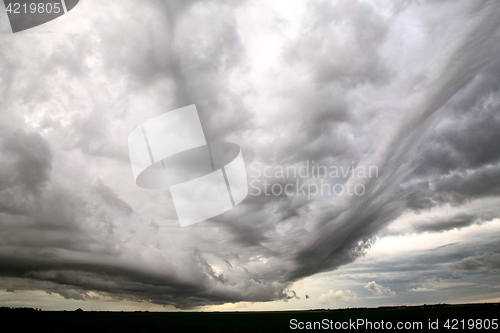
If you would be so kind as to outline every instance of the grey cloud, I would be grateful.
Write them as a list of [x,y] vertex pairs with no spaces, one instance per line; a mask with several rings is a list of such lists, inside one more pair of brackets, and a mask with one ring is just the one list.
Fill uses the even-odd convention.
[[288,299],[300,299],[300,297],[298,297],[295,291],[291,290],[290,292],[292,293],[288,295],[287,298]]
[[379,232],[379,237],[390,235],[397,235],[413,233],[421,233],[428,232],[432,233],[439,232],[444,232],[455,229],[460,229],[474,225],[479,225],[491,221],[499,216],[500,214],[497,210],[493,209],[494,210],[486,210],[479,212],[462,213],[445,215],[446,216],[433,216],[425,219],[412,221],[405,225],[404,229],[393,228],[392,230],[384,229]]
[[417,211],[448,203],[457,206],[480,198],[495,197],[500,193],[500,185],[497,180],[499,175],[500,169],[498,165],[485,165],[475,169],[466,169],[426,181],[421,181],[405,190],[414,192],[407,196],[408,207]]
[[[498,116],[499,106],[494,107],[490,105],[482,106],[482,103],[476,106],[479,110],[474,112],[472,109],[468,114],[457,119],[452,118],[453,125],[437,133],[433,141],[427,147],[420,165],[415,173],[429,173],[433,171],[438,174],[445,174],[457,170],[471,169],[490,164],[495,164],[500,158],[498,142],[500,142],[500,138],[497,129],[500,124],[500,119]],[[482,96],[487,98],[488,90]]]
[[474,223],[479,223],[483,221],[474,216],[467,214],[459,214],[461,215],[450,217],[449,219],[439,220],[431,222],[423,223],[415,226],[414,229],[418,232],[430,231],[433,232],[440,232],[468,226]]
[[43,190],[45,185],[50,181],[52,154],[48,144],[38,133],[28,133],[23,130],[5,130],[0,132],[0,165],[2,170],[0,172],[0,210],[16,214],[23,214],[33,206]]
[[475,284],[468,282],[458,282],[454,280],[450,279],[445,279],[433,276],[435,277],[422,279],[415,285],[418,285],[410,290],[412,292],[434,292],[437,290],[453,288],[461,287],[465,286],[466,288]]
[[[378,184],[386,185],[371,192],[370,185],[375,185],[374,181],[367,186],[368,195],[363,196],[363,207],[360,202],[356,203],[352,202],[349,210],[344,211],[340,218],[336,218],[330,215],[325,221],[321,228],[318,228],[317,235],[311,239],[311,244],[296,253],[296,260],[299,267],[291,277],[304,276],[313,271],[328,270],[351,261],[362,254],[365,249],[366,240],[373,231],[402,212],[402,208],[398,206],[396,202],[383,202],[381,198],[391,190],[390,182],[397,182],[398,176],[403,176],[404,168],[410,153],[418,143],[426,124],[428,119],[451,98],[471,81],[477,72],[473,70],[468,71],[463,69],[469,67],[475,60],[477,54],[468,51],[470,43],[477,44],[485,41],[486,35],[476,38],[479,33],[493,34],[494,27],[488,23],[483,27],[477,27],[461,44],[460,48],[450,57],[458,62],[450,61],[442,71],[443,75],[439,81],[440,88],[432,92],[424,105],[421,113],[417,116],[416,121],[421,121],[421,127],[415,124],[411,133],[401,132],[392,144],[397,146],[381,173],[388,176],[377,180]],[[488,53],[487,57],[476,60],[484,63],[487,59],[491,59],[492,54]],[[485,7],[480,10],[487,11],[489,7]],[[333,238],[337,242],[332,242]]]
[[37,133],[27,133],[22,130],[9,131],[1,131],[1,149],[2,159],[6,165],[2,169],[8,169],[3,175],[1,182],[4,188],[18,185],[30,192],[34,194],[39,193],[41,186],[50,180],[51,164],[52,155],[48,143]]
[[500,254],[491,251],[487,252],[480,256],[473,256],[465,258],[457,262],[450,265],[449,266],[450,269],[464,271],[474,271],[479,269],[485,267],[493,269],[500,269]]
[[417,211],[446,203],[459,204],[480,198],[498,196],[499,188],[497,181],[498,163],[500,159],[498,143],[500,140],[497,129],[500,124],[498,116],[498,106],[490,101],[491,97],[498,94],[498,74],[500,62],[496,62],[481,72],[475,80],[464,89],[464,93],[453,98],[442,122],[431,136],[423,145],[421,149],[421,158],[415,171],[407,178],[414,184],[409,187],[403,186],[407,190],[411,189],[412,193],[407,197],[408,206]]
[[471,173],[454,174],[450,177],[447,177],[440,182],[436,184],[437,199],[442,202],[445,201],[454,202],[460,204],[466,201],[480,197],[497,196],[500,192],[500,184],[497,180],[500,172],[500,168],[497,166],[491,167],[486,165],[485,167],[478,169]]
[[81,293],[73,290],[70,290],[66,291],[54,291],[54,293],[56,293],[60,295],[66,299],[85,300],[86,298],[86,294],[85,293]]
[[341,1],[334,3],[327,1],[311,2],[303,33],[287,52],[286,59],[293,64],[294,62],[305,63],[311,66],[317,82],[323,84],[341,83],[350,86],[369,82],[374,83],[387,82],[389,75],[387,67],[379,53],[379,47],[384,41],[388,31],[388,22],[368,4],[355,1]]
[[[190,277],[191,281],[185,281],[171,274],[158,275],[149,270],[134,269],[129,263],[126,267],[109,262],[105,264],[96,264],[91,262],[74,264],[70,261],[55,257],[50,262],[41,258],[37,260],[27,260],[17,257],[15,263],[9,258],[1,257],[2,267],[2,275],[17,278],[23,277],[41,281],[51,282],[57,285],[74,286],[79,287],[74,290],[89,290],[114,295],[119,298],[132,300],[146,297],[160,304],[172,304],[178,307],[187,308],[208,303],[217,304],[247,300],[254,301],[268,301],[276,299],[287,299],[286,293],[282,290],[253,281],[249,281],[240,286],[230,286],[226,289],[216,288],[211,291],[207,288],[213,283],[217,285],[227,283],[222,275],[216,276],[211,267],[200,257],[198,262],[203,267],[203,272],[196,273],[195,277]],[[244,287],[253,289],[253,293],[241,294],[236,287]],[[84,294],[80,291],[76,294],[72,291],[65,294],[74,297],[79,294],[82,299]],[[60,293],[50,287],[49,291]]]
[[[28,206],[24,195],[0,197],[1,216],[0,271],[3,278],[29,281],[22,288],[42,289],[68,297],[86,299],[85,293],[91,290],[121,299],[144,300],[185,308],[226,302],[288,300],[292,281],[340,267],[362,257],[374,242],[375,233],[410,207],[416,209],[449,202],[459,204],[478,197],[497,196],[495,148],[485,147],[497,138],[495,107],[479,108],[479,99],[492,91],[492,83],[474,84],[491,70],[481,70],[497,56],[498,5],[488,2],[458,8],[455,15],[435,14],[458,31],[443,36],[422,17],[419,22],[431,33],[416,52],[426,64],[420,68],[402,53],[400,61],[410,69],[397,68],[382,50],[397,31],[390,30],[397,17],[386,17],[370,4],[349,1],[309,3],[297,36],[285,37],[278,67],[256,80],[246,76],[255,64],[251,60],[234,2],[149,2],[137,9],[134,2],[95,2],[95,11],[110,14],[89,18],[85,36],[55,39],[34,36],[32,45],[20,39],[1,41],[0,58],[2,65],[1,106],[9,115],[10,126],[25,118],[26,126],[39,131],[41,135],[24,135],[25,141],[11,143],[6,172],[0,173],[3,187],[14,182],[35,197]],[[352,198],[340,197],[321,198],[249,196],[240,206],[202,224],[181,229],[177,226],[169,192],[137,189],[130,172],[126,144],[129,131],[153,116],[193,103],[197,106],[208,141],[231,141],[241,145],[246,163],[260,162],[264,165],[299,165],[309,159],[326,165],[375,164],[380,168],[380,178],[365,181],[366,195]],[[444,257],[418,256],[399,264],[387,263],[379,268],[401,272],[433,273],[439,264],[452,262],[453,253]],[[471,214],[414,226],[418,232],[446,230],[480,222],[488,217]],[[458,111],[452,115],[445,112],[451,101],[463,109],[468,102],[478,107],[476,118]],[[435,3],[425,1],[417,5],[434,12]],[[435,118],[450,120],[453,125],[443,128]],[[336,298],[349,300],[357,294],[344,292]],[[464,26],[461,19],[471,17],[479,21]],[[462,90],[471,96],[459,104]],[[393,15],[413,9],[411,4]],[[381,284],[393,286],[392,282],[376,279]],[[24,157],[27,166],[16,167]],[[12,63],[11,73],[3,68]]]
[[95,186],[96,192],[100,195],[105,202],[112,206],[114,206],[122,211],[128,215],[133,213],[133,209],[124,201],[110,188],[105,185],[99,178]]

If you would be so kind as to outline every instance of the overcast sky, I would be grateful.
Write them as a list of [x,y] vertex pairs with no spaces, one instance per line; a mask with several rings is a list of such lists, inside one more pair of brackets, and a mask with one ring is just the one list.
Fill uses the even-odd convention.
[[[86,0],[62,17],[22,33],[0,33],[0,306],[31,306],[45,309],[124,310],[162,309],[227,310],[332,308],[408,304],[500,301],[500,3],[493,1],[232,1]],[[251,193],[236,208],[206,221],[180,228],[170,190],[145,190],[134,183],[127,143],[129,132],[150,118],[195,103],[207,141],[235,143],[241,147]],[[322,177],[279,174],[280,170],[314,166],[378,170],[369,177],[346,175]],[[358,194],[314,193],[312,184],[357,186]],[[290,193],[277,193],[289,183]],[[6,14],[1,8],[0,19],[5,24]]]

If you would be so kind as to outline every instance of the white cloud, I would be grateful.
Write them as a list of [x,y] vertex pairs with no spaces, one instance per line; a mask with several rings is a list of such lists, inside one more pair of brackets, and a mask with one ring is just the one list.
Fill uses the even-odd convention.
[[331,302],[346,302],[344,303],[355,302],[357,299],[357,294],[354,292],[350,290],[346,290],[345,292],[341,290],[335,291],[331,290],[326,294],[321,294],[317,300],[317,301],[322,304],[327,304]]
[[379,285],[374,281],[370,281],[364,288],[365,288],[370,291],[375,295],[379,295],[378,296],[385,294],[395,294],[390,288]]

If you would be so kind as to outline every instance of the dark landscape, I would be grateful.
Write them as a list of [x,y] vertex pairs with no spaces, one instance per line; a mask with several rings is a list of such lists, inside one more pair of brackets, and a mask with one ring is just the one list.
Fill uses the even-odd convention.
[[[414,331],[426,329],[430,322],[438,323],[440,330],[460,330],[462,319],[467,331],[477,330],[477,327],[468,328],[468,321],[481,319],[483,325],[490,324],[489,331],[498,331],[491,324],[500,317],[500,303],[489,303],[485,304],[464,304],[456,305],[442,304],[411,306],[401,306],[370,308],[322,309],[304,311],[247,312],[126,312],[76,311],[46,311],[30,308],[0,308],[0,318],[4,326],[10,323],[22,331],[33,331],[43,328],[55,332],[87,332],[91,331],[114,332],[214,332],[297,331],[306,330],[308,321],[313,326],[315,321],[317,330],[339,330],[327,326],[326,321],[330,321],[344,323],[344,330],[367,330],[370,321],[372,329],[386,330],[389,321],[393,330],[398,330],[396,326],[398,322],[412,323]],[[354,324],[359,320],[365,321],[358,326]],[[303,323],[302,330],[298,325],[299,321]],[[421,323],[421,329],[417,323]],[[295,324],[291,325],[293,319]]]

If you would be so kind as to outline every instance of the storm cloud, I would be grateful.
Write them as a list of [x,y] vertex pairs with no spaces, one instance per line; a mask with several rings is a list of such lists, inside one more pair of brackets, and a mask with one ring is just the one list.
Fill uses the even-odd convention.
[[[105,297],[121,300],[144,301],[183,308],[215,304],[300,299],[291,287],[294,282],[353,263],[367,253],[388,224],[408,212],[419,214],[435,208],[460,206],[500,196],[500,20],[500,5],[495,1],[434,1],[369,3],[362,1],[298,1],[292,11],[264,1],[138,1],[103,2],[87,0],[64,16],[42,27],[51,31],[0,35],[0,286],[6,290],[41,290],[77,300]],[[169,190],[146,190],[135,185],[128,155],[127,138],[131,130],[153,117],[190,104],[196,104],[207,141],[234,142],[241,147],[250,183],[255,167],[303,167],[307,165],[377,167],[377,177],[340,177],[326,182],[363,187],[363,195],[281,195],[251,194],[241,204],[218,217],[181,229]],[[500,218],[498,210],[463,211],[444,217],[413,222],[406,233],[435,233],[477,225]],[[452,270],[471,271],[484,267],[498,269],[498,253],[485,251],[474,255],[465,251],[446,260]],[[355,301],[360,293],[345,289],[322,294],[319,303]],[[363,290],[378,296],[393,293],[385,281],[368,279]],[[265,178],[269,185],[296,184],[296,176]],[[438,283],[424,278],[413,289]],[[318,177],[299,178],[302,185],[319,181]],[[414,269],[426,269],[414,258]]]

